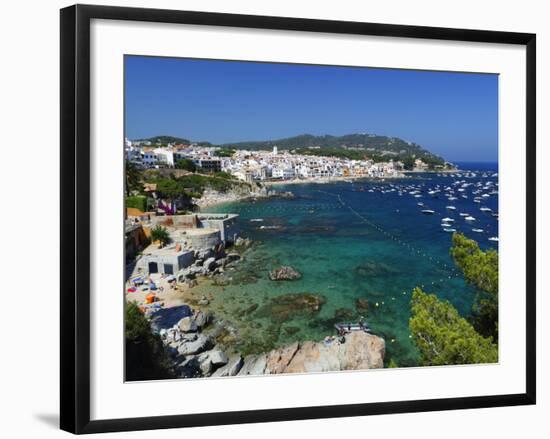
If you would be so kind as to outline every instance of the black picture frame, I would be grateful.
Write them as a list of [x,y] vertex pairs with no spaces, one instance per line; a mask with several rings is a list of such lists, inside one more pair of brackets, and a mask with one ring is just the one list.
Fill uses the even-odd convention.
[[[536,271],[536,114],[536,34],[352,22],[167,10],[85,5],[74,5],[61,10],[60,30],[61,140],[61,243],[61,278],[60,423],[61,429],[77,434],[137,430],[312,419],[316,418],[341,417],[535,404],[536,398]],[[120,419],[90,420],[90,413],[90,175],[90,23],[91,19],[120,20],[299,31],[475,42],[521,45],[526,47],[526,179],[526,274],[526,393],[503,395],[308,407],[214,413],[188,414]]]

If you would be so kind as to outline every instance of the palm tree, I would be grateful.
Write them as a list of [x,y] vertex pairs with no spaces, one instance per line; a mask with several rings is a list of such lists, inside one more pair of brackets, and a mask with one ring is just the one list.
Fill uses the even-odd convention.
[[171,239],[167,229],[161,226],[157,226],[151,230],[151,238],[152,242],[159,241],[161,247],[166,245],[170,243]]

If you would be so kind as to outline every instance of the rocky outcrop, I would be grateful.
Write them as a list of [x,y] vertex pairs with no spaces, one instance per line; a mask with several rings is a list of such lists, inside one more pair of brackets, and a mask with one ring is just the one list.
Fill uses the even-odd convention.
[[344,344],[335,339],[329,343],[308,341],[301,343],[296,343],[277,349],[265,354],[245,358],[244,364],[238,375],[278,374],[283,373],[302,373],[382,368],[385,352],[385,343],[382,338],[362,331],[357,331],[346,335]]
[[191,341],[185,341],[179,344],[177,351],[179,355],[185,356],[200,353],[208,349],[212,346],[212,342],[210,338],[203,334],[199,334],[195,340]]
[[[363,331],[350,332],[342,338],[328,337],[322,342],[296,342],[265,353],[243,357],[239,353],[229,356],[216,345],[219,336],[227,329],[224,322],[215,322],[209,327],[210,315],[200,310],[196,310],[190,315],[186,315],[169,328],[160,329],[159,334],[172,358],[177,376],[184,378],[190,378],[210,376],[220,377],[252,375],[299,373],[369,369],[382,367],[385,353],[385,343],[382,338]],[[296,313],[308,315],[319,311],[324,301],[324,297],[306,293],[301,294],[289,294],[276,297],[270,302],[268,312],[283,320]],[[249,312],[259,312],[263,309],[254,308]]]
[[234,376],[238,374],[244,364],[244,360],[240,354],[232,355],[228,360],[227,364],[225,366],[221,367],[217,370],[210,376],[214,377],[219,377]]
[[288,266],[282,266],[269,272],[269,278],[273,281],[292,280],[296,280],[302,277],[301,273],[300,273],[292,267]]

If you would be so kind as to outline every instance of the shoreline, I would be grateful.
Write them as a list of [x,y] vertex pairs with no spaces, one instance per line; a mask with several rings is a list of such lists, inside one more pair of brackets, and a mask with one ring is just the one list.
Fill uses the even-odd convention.
[[349,180],[365,180],[367,181],[378,180],[382,181],[386,179],[395,179],[406,178],[406,176],[401,174],[399,175],[394,175],[382,177],[357,176],[337,177],[333,177],[310,179],[275,180],[264,181],[260,183],[265,186],[293,185],[296,184],[327,184],[339,182],[345,182]]
[[[280,180],[275,180],[261,181],[260,184],[266,188],[289,185],[314,184],[326,184],[353,181],[379,181],[403,179],[409,178],[411,174],[452,174],[458,172],[465,172],[459,169],[437,170],[436,171],[420,170],[402,171],[395,175],[390,175],[382,177],[360,176],[332,177],[304,179]],[[278,194],[273,194],[253,193],[237,195],[233,193],[225,194],[218,193],[215,198],[198,199],[195,204],[199,207],[199,212],[203,209],[228,203],[244,201],[248,199],[261,199],[265,198],[276,197]]]

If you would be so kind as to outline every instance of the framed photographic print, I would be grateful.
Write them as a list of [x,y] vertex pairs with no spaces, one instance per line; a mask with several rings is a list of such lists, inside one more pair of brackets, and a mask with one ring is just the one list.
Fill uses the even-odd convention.
[[195,12],[76,5],[61,10],[61,428],[74,433],[85,433],[535,404],[535,40],[534,34]]

